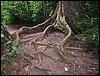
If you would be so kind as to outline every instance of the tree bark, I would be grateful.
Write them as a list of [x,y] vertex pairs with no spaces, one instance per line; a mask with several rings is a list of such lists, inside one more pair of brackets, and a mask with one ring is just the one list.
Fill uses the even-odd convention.
[[80,20],[82,8],[81,7],[81,1],[64,1],[64,5],[65,15],[66,17],[70,16],[74,17],[72,18],[76,20],[76,21]]

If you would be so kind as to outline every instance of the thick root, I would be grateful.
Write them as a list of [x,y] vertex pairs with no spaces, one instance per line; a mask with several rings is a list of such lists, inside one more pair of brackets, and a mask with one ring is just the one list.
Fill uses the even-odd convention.
[[[45,70],[50,74],[49,70],[43,65],[41,60],[40,53],[46,56],[47,57],[48,57],[54,60],[55,61],[57,60],[52,57],[47,55],[42,51],[39,51],[38,46],[39,45],[47,46],[52,47],[51,45],[47,44],[41,44],[36,42],[41,39],[42,40],[45,36],[47,33],[49,29],[53,27],[53,28],[57,28],[59,30],[59,27],[61,27],[65,29],[67,31],[63,32],[67,35],[66,36],[60,44],[59,47],[61,49],[57,50],[59,49],[54,49],[58,51],[58,53],[65,62],[67,63],[67,62],[72,64],[74,67],[75,70],[75,66],[74,63],[73,63],[66,58],[66,52],[64,46],[66,41],[67,42],[69,40],[72,34],[72,31],[70,27],[65,20],[64,10],[63,5],[61,1],[59,1],[59,7],[58,4],[54,14],[52,15],[54,16],[52,16],[44,22],[35,26],[31,27],[28,27],[24,26],[19,29],[18,32],[14,33],[12,36],[14,37],[15,35],[14,45],[19,45],[20,43],[20,36],[25,33],[34,33],[43,31],[43,33],[37,37],[32,41],[31,45],[33,45],[36,51],[37,52],[32,53],[35,54],[39,55],[38,56],[39,64],[40,65],[44,68],[41,68]],[[38,67],[37,67],[35,68],[42,69]],[[45,52],[46,48],[44,48],[44,50]],[[33,56],[30,57],[35,58]],[[61,28],[60,30],[63,31]]]
[[[24,26],[19,29],[18,31],[19,35],[21,35],[26,32],[30,32],[34,33],[32,32],[36,33],[35,32],[39,31],[43,31],[46,27],[54,22],[57,15],[58,5],[57,5],[56,9],[53,15],[54,16],[52,16],[49,18],[44,22],[32,27],[28,27]],[[38,31],[36,31],[36,30],[37,30]]]
[[57,13],[56,13],[58,9],[58,4],[56,8],[56,9],[53,15],[54,16],[52,16],[44,22],[35,26],[32,27],[28,27],[24,26],[19,29],[18,32],[16,32],[10,36],[14,38],[12,39],[16,39],[14,41],[14,45],[18,45],[19,44],[20,36],[25,33],[34,33],[44,31],[47,26],[51,24],[52,21],[53,23],[56,17]]
[[[34,42],[33,40],[32,45],[34,45],[36,52],[40,53],[38,51],[37,43],[36,43],[39,39],[43,39],[45,35],[46,35],[48,30],[53,27],[53,28],[57,28],[60,29],[58,28],[59,26],[65,29],[67,31],[63,32],[67,35],[66,36],[61,43],[59,47],[61,49],[57,52],[61,55],[59,56],[62,56],[63,59],[67,61],[66,56],[65,50],[64,47],[65,42],[67,42],[67,41],[70,37],[72,33],[72,31],[70,27],[65,20],[64,10],[63,5],[61,1],[59,1],[59,5],[57,7],[55,12],[52,17],[51,17],[44,22],[40,24],[36,25],[38,26],[30,27],[25,27],[25,26],[19,29],[17,33],[16,34],[16,44],[19,44],[20,37],[23,33],[32,32],[32,33],[37,32],[36,30],[40,31],[44,31],[43,32],[41,35],[34,39]],[[41,63],[41,59],[39,58],[40,63]],[[63,31],[62,29],[61,31]]]
[[41,36],[39,36],[39,40],[42,41],[45,37],[47,35],[47,31],[51,28],[53,27],[53,25],[49,25],[43,32]]
[[[45,54],[41,51],[40,52],[37,45],[34,41],[33,44],[35,48],[36,52],[32,53],[35,54],[37,54],[39,62],[38,66],[39,65],[40,65],[44,68],[40,68],[35,66],[33,66],[41,70],[44,70],[48,72],[46,73],[50,74],[51,73],[47,71],[51,71],[52,70],[47,69],[42,63],[41,56],[40,58],[40,53],[41,53],[48,57],[52,58],[52,57]],[[45,49],[42,51],[45,51],[46,50],[46,46]]]
[[45,35],[48,29],[53,27],[53,25],[49,25],[43,32],[43,37]]

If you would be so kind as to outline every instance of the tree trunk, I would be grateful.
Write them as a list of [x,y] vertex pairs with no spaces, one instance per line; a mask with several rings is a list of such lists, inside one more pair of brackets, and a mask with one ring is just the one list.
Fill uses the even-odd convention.
[[82,1],[64,1],[64,7],[66,20],[71,28],[75,34],[80,33],[78,32],[82,33],[81,28],[77,23],[78,22],[82,19],[81,16],[82,18],[81,14],[83,10],[82,9]]
[[64,1],[64,5],[65,15],[66,17],[71,16],[74,20],[79,21],[80,20],[82,8],[81,7],[81,1]]

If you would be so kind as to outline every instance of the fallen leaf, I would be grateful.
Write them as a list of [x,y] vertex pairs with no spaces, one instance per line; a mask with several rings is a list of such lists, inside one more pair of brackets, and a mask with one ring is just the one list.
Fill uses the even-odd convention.
[[65,67],[65,71],[68,71],[68,69],[69,68]]
[[89,69],[95,70],[97,68],[94,67],[92,68]]
[[71,54],[74,54],[72,51]]
[[27,66],[24,68],[26,72],[30,69],[27,68],[29,67]]

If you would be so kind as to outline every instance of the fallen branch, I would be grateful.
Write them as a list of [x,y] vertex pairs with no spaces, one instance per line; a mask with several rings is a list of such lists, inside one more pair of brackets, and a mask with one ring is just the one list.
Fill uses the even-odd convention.
[[37,42],[38,45],[47,46],[52,48],[53,46],[49,44],[46,44]]
[[77,50],[82,50],[82,48],[72,47],[66,47],[66,49],[70,49]]
[[44,68],[39,67],[35,66],[34,67],[40,70],[48,71],[52,71],[51,70]]

